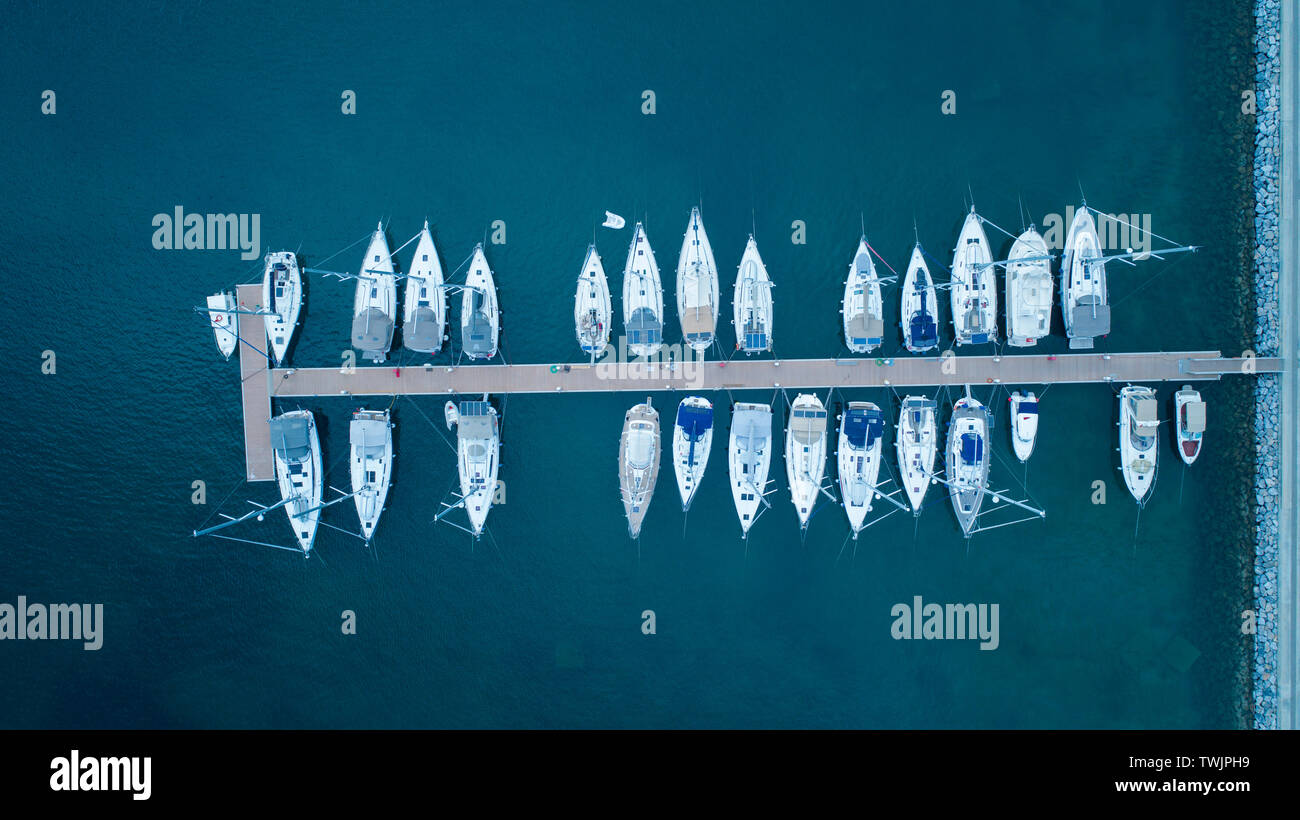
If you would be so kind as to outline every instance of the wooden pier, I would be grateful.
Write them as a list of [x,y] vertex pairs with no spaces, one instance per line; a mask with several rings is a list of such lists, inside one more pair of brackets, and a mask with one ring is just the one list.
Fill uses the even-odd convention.
[[[243,424],[247,481],[275,480],[271,446],[269,420],[271,416],[270,388],[271,366],[267,356],[268,342],[265,327],[265,321],[262,317],[239,313],[237,318]],[[237,304],[242,309],[251,310],[257,308],[261,302],[262,289],[260,285],[240,285],[237,289]]]

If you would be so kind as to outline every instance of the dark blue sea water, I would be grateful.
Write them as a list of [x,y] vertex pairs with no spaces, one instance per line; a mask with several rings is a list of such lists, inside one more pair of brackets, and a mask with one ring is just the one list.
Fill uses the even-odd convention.
[[[155,251],[152,216],[173,211],[261,214],[261,250],[291,248],[318,264],[385,220],[394,247],[430,221],[447,267],[459,265],[496,219],[506,223],[506,244],[488,246],[505,314],[504,348],[511,362],[573,361],[572,283],[605,208],[646,222],[668,289],[690,207],[700,201],[722,273],[724,316],[736,263],[752,229],[776,284],[776,353],[782,357],[834,356],[841,348],[838,298],[862,223],[889,264],[902,269],[916,230],[931,254],[947,260],[971,194],[988,219],[1018,231],[1021,204],[1038,224],[1081,198],[1105,211],[1152,215],[1153,231],[1207,248],[1194,256],[1111,269],[1114,324],[1106,350],[1243,350],[1250,327],[1248,145],[1251,125],[1238,108],[1251,71],[1248,3],[1160,2],[817,4],[765,8],[743,3],[571,4],[153,3],[121,8],[56,3],[8,7],[0,47],[3,204],[0,263],[11,286],[0,308],[6,343],[0,601],[102,602],[107,612],[101,651],[65,642],[0,642],[1,727],[1237,727],[1244,719],[1249,641],[1238,629],[1250,599],[1247,529],[1249,383],[1239,378],[1201,387],[1211,409],[1205,454],[1186,474],[1164,438],[1160,482],[1140,521],[1115,468],[1115,402],[1107,386],[1050,388],[1028,476],[1012,465],[1003,393],[997,397],[995,484],[1025,480],[1048,520],[962,538],[946,503],[871,527],[853,550],[841,510],[821,507],[802,542],[779,459],[774,507],[741,542],[719,447],[687,521],[665,468],[639,546],[627,538],[615,473],[618,432],[633,395],[502,397],[506,496],[481,543],[431,521],[456,474],[437,399],[398,401],[396,479],[372,555],[348,536],[322,528],[316,559],[189,535],[229,493],[228,513],[275,500],[271,485],[243,483],[237,367],[221,361],[196,306],[208,294],[261,274],[235,251]],[[931,602],[1000,604],[1000,646],[890,639],[891,607],[919,595]],[[346,347],[352,285],[312,277],[293,364],[334,365]],[[319,417],[330,483],[344,487],[349,399],[303,401]],[[596,234],[617,297],[628,231]],[[289,532],[279,511],[242,534],[284,543]],[[355,529],[350,503],[327,509],[326,522]],[[891,401],[886,391],[861,390],[832,398]],[[208,506],[190,504],[193,481],[208,483]],[[357,613],[358,635],[340,634],[342,611]],[[714,395],[723,440],[730,396]],[[343,90],[356,92],[356,116],[340,113]],[[56,114],[41,114],[42,90],[56,91]],[[943,91],[956,91],[956,115],[940,113]],[[642,634],[642,611],[656,612],[657,635]],[[44,350],[56,351],[57,373],[40,373]],[[359,246],[330,264],[356,270]],[[793,221],[806,223],[807,244],[791,243]],[[655,406],[671,409],[682,394],[655,393]],[[642,114],[642,91],[655,92],[656,113]],[[1093,504],[1093,481],[1104,481],[1107,504]]]

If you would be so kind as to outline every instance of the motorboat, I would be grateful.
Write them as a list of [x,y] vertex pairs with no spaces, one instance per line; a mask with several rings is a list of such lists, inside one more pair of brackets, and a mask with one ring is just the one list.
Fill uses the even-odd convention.
[[1129,385],[1121,389],[1119,396],[1119,446],[1121,470],[1126,485],[1140,507],[1145,504],[1156,479],[1158,463],[1157,433],[1159,424],[1157,403],[1155,390],[1147,386]]
[[1016,391],[1011,394],[1009,399],[1011,422],[1010,428],[1013,450],[1019,461],[1023,463],[1028,460],[1033,451],[1037,434],[1039,413],[1038,400],[1033,391],[1025,394]]
[[1013,243],[1006,265],[1006,315],[1008,344],[1017,347],[1034,346],[1039,339],[1050,334],[1052,309],[1054,301],[1054,285],[1051,270],[1051,257],[1044,239],[1034,226],[1030,226]]
[[1175,395],[1176,438],[1180,457],[1187,465],[1191,465],[1199,455],[1202,443],[1202,437],[1206,427],[1206,405],[1200,394],[1189,385],[1184,385]]

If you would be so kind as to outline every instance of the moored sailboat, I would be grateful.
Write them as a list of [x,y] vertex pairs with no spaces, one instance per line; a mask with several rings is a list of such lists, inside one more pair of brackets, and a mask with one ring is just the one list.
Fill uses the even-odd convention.
[[950,293],[956,345],[979,344],[997,341],[997,301],[996,278],[988,240],[980,219],[973,207],[964,222],[954,252]]
[[846,513],[855,540],[864,525],[866,514],[871,511],[873,501],[876,496],[882,457],[884,416],[879,407],[871,402],[850,402],[846,411],[841,418],[837,454],[838,477],[842,504]]
[[307,410],[294,410],[270,419],[270,434],[277,484],[292,528],[300,549],[305,554],[310,554],[318,526],[323,495],[323,471],[320,443],[313,414]]
[[1051,259],[1044,237],[1031,225],[1013,243],[1006,265],[1006,315],[1008,344],[1017,347],[1033,346],[1042,337],[1049,335],[1054,295],[1054,286],[1051,270]]
[[922,353],[938,348],[937,309],[937,298],[934,283],[925,261],[920,243],[914,246],[901,290],[901,322],[905,348],[912,353]]
[[729,478],[734,502],[742,530],[746,536],[757,516],[760,505],[769,506],[764,496],[770,467],[772,436],[772,409],[768,404],[737,402],[733,408],[728,453]]
[[677,307],[684,340],[692,350],[703,352],[712,344],[715,337],[719,306],[719,282],[714,256],[697,207],[692,210],[678,263],[676,293]]
[[658,415],[648,396],[645,402],[634,406],[627,412],[620,441],[619,460],[620,491],[628,523],[630,538],[638,538],[656,484],[660,457],[660,428]]
[[948,433],[945,474],[955,515],[965,535],[970,536],[974,530],[987,486],[990,463],[989,439],[992,419],[987,407],[973,397],[968,386],[966,395],[955,403]]
[[462,291],[461,325],[462,347],[464,355],[473,360],[487,360],[496,356],[498,349],[500,318],[494,276],[480,242],[475,247]]
[[674,469],[684,512],[688,509],[706,470],[711,447],[713,423],[713,406],[708,400],[698,396],[687,396],[679,405],[674,427],[672,448]]
[[454,424],[457,429],[457,462],[461,496],[458,505],[463,505],[469,519],[471,532],[476,538],[481,535],[497,491],[500,447],[499,416],[485,394],[482,400],[460,402],[458,406],[448,401],[445,412],[449,425]]
[[406,283],[404,298],[403,345],[409,350],[421,353],[436,353],[441,349],[446,333],[447,303],[442,266],[427,221],[424,221]]
[[748,240],[738,271],[733,298],[733,322],[737,336],[737,348],[748,354],[772,351],[772,339],[773,302],[771,292],[772,284],[752,234]]
[[842,305],[843,331],[848,349],[854,353],[869,353],[879,347],[883,340],[883,304],[880,283],[866,238],[862,236],[850,268],[844,290]]
[[802,529],[806,529],[822,487],[825,465],[827,430],[826,409],[816,395],[798,394],[792,404],[787,430],[785,448],[785,459],[792,500]]
[[662,348],[663,318],[663,294],[659,270],[644,227],[638,222],[635,226],[625,265],[623,284],[623,319],[630,355],[637,357],[651,357]]
[[392,442],[392,426],[388,411],[359,409],[353,414],[349,430],[349,440],[351,452],[349,464],[352,494],[360,523],[362,537],[369,542],[373,536],[385,504],[390,485],[393,453]]
[[595,245],[590,244],[576,286],[574,313],[575,331],[581,350],[594,358],[602,352],[608,344],[612,311],[610,294],[606,275]]
[[264,318],[270,353],[276,365],[284,361],[298,324],[303,296],[302,278],[296,255],[291,252],[275,252],[266,254],[263,281],[262,309],[270,312]]
[[357,277],[351,333],[353,346],[359,350],[364,358],[375,363],[384,362],[390,349],[394,333],[397,301],[394,268],[386,237],[381,223],[373,234]]
[[1089,209],[1084,205],[1076,211],[1067,235],[1061,267],[1062,309],[1066,332],[1071,349],[1093,349],[1095,338],[1107,335],[1111,329],[1105,263],[1095,222]]
[[908,395],[901,403],[896,439],[896,448],[901,481],[914,514],[919,514],[929,485],[932,479],[937,450],[937,403],[928,397]]

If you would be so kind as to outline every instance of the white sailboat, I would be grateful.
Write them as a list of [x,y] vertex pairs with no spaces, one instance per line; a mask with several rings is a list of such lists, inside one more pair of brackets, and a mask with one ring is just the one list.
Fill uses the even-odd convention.
[[384,362],[390,349],[394,333],[397,301],[396,280],[390,250],[381,223],[372,237],[357,277],[352,326],[352,345],[360,351],[364,359],[377,363]]
[[1202,444],[1202,437],[1206,427],[1206,405],[1198,391],[1194,390],[1191,385],[1184,385],[1175,395],[1176,438],[1180,457],[1189,466],[1195,461],[1199,454]]
[[937,298],[934,283],[924,259],[919,242],[913,249],[901,291],[901,321],[905,347],[910,353],[921,353],[938,348],[937,311]]
[[757,248],[754,237],[750,234],[738,271],[733,300],[734,312],[733,322],[737,336],[737,348],[747,354],[772,351],[773,302],[771,292],[772,283]]
[[1067,234],[1062,263],[1062,309],[1066,332],[1071,349],[1093,349],[1095,337],[1106,336],[1110,330],[1110,309],[1108,298],[1105,262],[1095,222],[1089,209],[1084,205],[1076,211]]
[[591,244],[588,249],[576,287],[574,312],[576,337],[582,351],[594,358],[606,349],[609,339],[612,311],[610,294],[606,275],[595,245]]
[[219,352],[228,360],[235,350],[238,339],[236,304],[233,294],[227,290],[207,297],[208,316]]
[[854,353],[868,353],[880,346],[883,340],[883,303],[880,283],[866,238],[863,236],[850,266],[845,285],[842,302],[842,313],[844,337],[849,350]]
[[1120,410],[1119,433],[1119,446],[1121,470],[1126,486],[1140,506],[1144,505],[1154,484],[1157,472],[1157,458],[1158,406],[1154,389],[1146,386],[1130,385],[1122,388],[1119,394]]
[[821,401],[816,395],[798,394],[793,402],[786,435],[785,454],[787,476],[793,502],[802,528],[806,529],[818,496],[822,490],[827,444],[827,413]]
[[385,504],[390,485],[393,453],[392,440],[392,426],[388,412],[362,409],[353,413],[349,431],[351,488],[360,523],[362,538],[370,542]]
[[733,408],[728,453],[729,479],[734,502],[742,531],[746,535],[757,517],[759,505],[769,505],[763,496],[767,485],[771,459],[772,427],[772,409],[768,404],[737,402]]
[[447,303],[443,270],[427,221],[424,222],[406,282],[404,303],[403,330],[403,344],[410,351],[433,354],[441,349],[446,333]]
[[305,555],[310,553],[318,526],[323,492],[323,472],[320,443],[313,415],[309,410],[294,410],[270,419],[270,435],[278,487],[292,528],[300,549]]
[[989,442],[992,419],[987,407],[972,397],[968,386],[966,395],[955,403],[949,428],[946,458],[946,477],[954,512],[965,535],[970,536],[975,526],[987,487],[990,462]]
[[619,462],[620,491],[628,523],[630,537],[637,538],[653,495],[659,467],[660,451],[660,429],[658,413],[652,406],[651,400],[648,396],[645,402],[634,406],[627,412],[620,441]]
[[1051,259],[1045,240],[1031,225],[1013,243],[1006,266],[1006,315],[1008,344],[1017,347],[1034,346],[1040,338],[1050,335],[1051,317],[1054,298],[1054,285],[1051,270]]
[[482,533],[497,490],[500,446],[498,415],[485,394],[481,401],[462,401],[458,405],[448,402],[444,410],[450,427],[453,423],[457,429],[457,461],[462,500],[455,506],[463,505],[468,516],[472,533],[476,538]]
[[473,360],[488,360],[497,355],[500,321],[494,277],[480,242],[475,247],[462,291],[461,322],[462,348],[464,355]]
[[973,207],[965,220],[954,251],[950,297],[957,345],[995,342],[997,338],[997,296],[995,271],[988,241],[980,220]]
[[628,339],[628,350],[633,357],[649,357],[654,355],[662,348],[663,314],[664,309],[662,287],[659,270],[642,223],[635,224],[633,239],[630,244],[623,278],[623,320]]
[[263,280],[262,309],[269,311],[264,320],[271,354],[276,364],[283,362],[297,327],[303,298],[302,278],[296,256],[293,252],[274,252],[266,255]]
[[1011,421],[1011,434],[1013,450],[1019,461],[1025,463],[1031,455],[1035,446],[1039,415],[1038,400],[1033,391],[1023,395],[1018,391],[1014,391],[1009,398]]
[[932,478],[937,452],[937,405],[935,401],[926,397],[909,395],[902,400],[897,431],[896,448],[901,480],[914,514],[920,513],[925,495]]
[[691,349],[702,352],[708,349],[715,337],[719,306],[719,285],[717,269],[710,243],[702,223],[699,208],[695,207],[692,211],[679,256],[676,289],[677,307],[684,340]]
[[674,428],[672,446],[673,464],[683,510],[688,510],[706,470],[711,448],[713,421],[713,406],[707,399],[697,396],[687,396],[679,405]]
[[881,466],[884,428],[884,414],[873,402],[850,402],[841,419],[837,455],[838,477],[842,504],[845,509],[855,540],[863,527],[866,515],[872,508],[873,501],[877,494],[878,477]]

